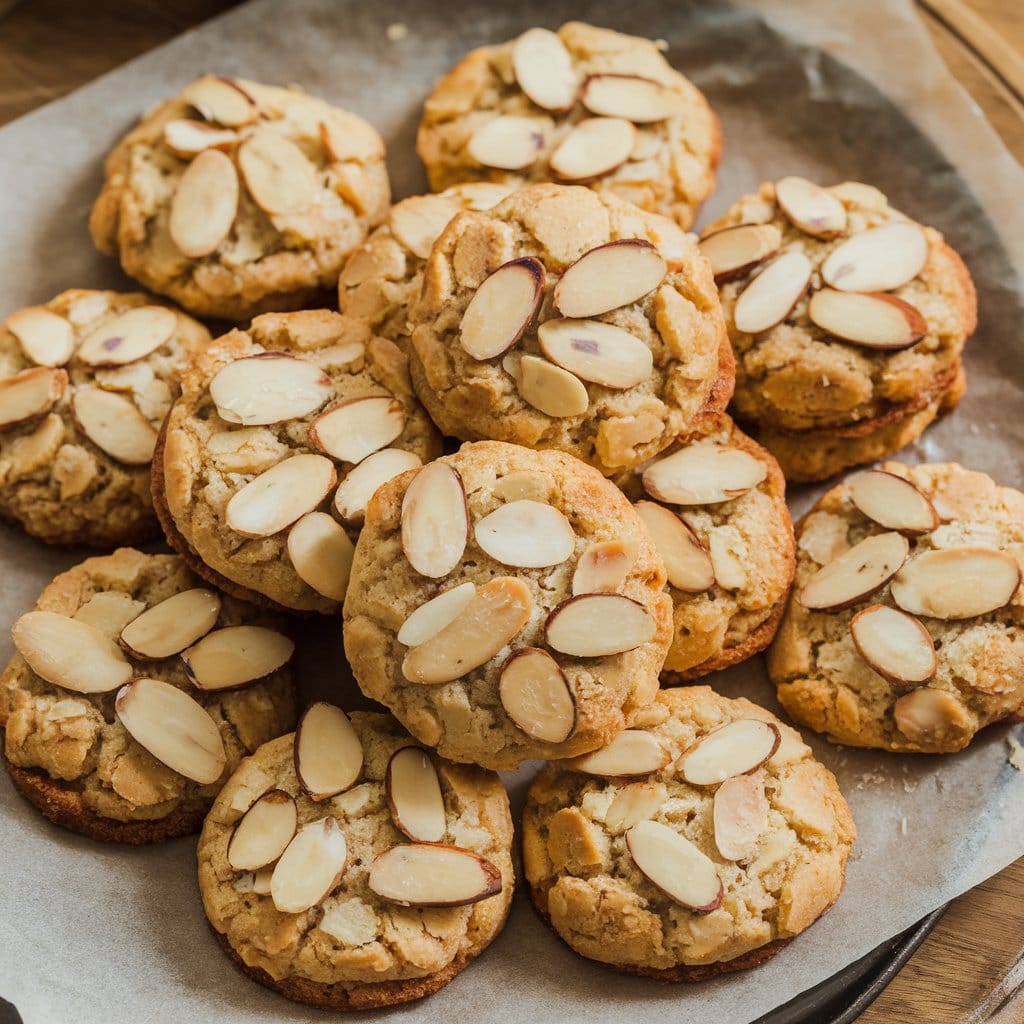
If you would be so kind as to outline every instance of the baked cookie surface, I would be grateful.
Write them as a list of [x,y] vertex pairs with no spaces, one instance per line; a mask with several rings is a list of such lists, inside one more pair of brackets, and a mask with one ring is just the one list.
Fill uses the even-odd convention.
[[497,769],[512,768],[525,759],[566,757],[602,746],[623,728],[627,714],[652,700],[670,637],[671,601],[664,591],[665,571],[639,519],[623,495],[597,471],[559,452],[537,452],[497,442],[479,442],[389,482],[373,496],[357,547],[344,614],[345,650],[362,692],[386,705],[415,737],[444,756]]
[[104,187],[92,210],[90,228],[95,245],[105,254],[118,257],[125,272],[158,293],[168,295],[197,315],[243,320],[265,311],[294,309],[320,304],[324,292],[334,288],[345,258],[387,214],[390,192],[382,139],[367,121],[299,91],[207,75],[190,83],[179,95],[161,103],[122,139],[106,159]]
[[373,335],[366,322],[323,310],[261,315],[246,331],[236,330],[214,341],[184,375],[181,395],[168,416],[155,457],[154,502],[169,539],[198,574],[242,598],[294,610],[328,613],[338,610],[345,593],[356,531],[374,486],[441,453],[440,436],[412,393],[406,356],[390,341]]
[[722,144],[720,124],[701,92],[669,65],[654,42],[571,21],[554,32],[534,27],[508,43],[475,49],[442,78],[426,101],[416,145],[434,191],[465,181],[487,180],[511,184],[553,180],[584,184],[675,219],[685,229],[692,224],[696,210],[713,190]]
[[642,211],[610,195],[572,186],[540,184],[526,187],[487,212],[462,212],[445,229],[428,258],[420,295],[412,310],[411,370],[417,392],[441,430],[466,440],[491,439],[565,451],[610,473],[648,459],[709,416],[723,411],[732,391],[733,363],[710,269],[691,238],[669,220]]
[[781,703],[796,720],[844,744],[906,752],[942,753],[960,750],[986,725],[1021,714],[1024,704],[1024,599],[1020,586],[1020,564],[1024,558],[1024,495],[954,463],[912,466],[893,462],[853,475],[825,494],[797,528],[797,583],[767,662]]
[[294,646],[273,616],[204,587],[176,555],[148,555],[126,547],[110,555],[91,558],[55,578],[42,593],[34,609],[14,623],[16,653],[0,679],[0,722],[4,731],[4,764],[18,790],[54,822],[91,838],[137,844],[157,842],[197,831],[218,790],[241,760],[266,741],[295,727],[295,689],[288,665]]
[[107,548],[148,539],[159,533],[150,495],[150,466],[158,431],[173,399],[182,365],[209,341],[208,330],[192,318],[142,294],[69,289],[43,305],[24,308],[11,314],[0,328],[0,514],[46,542]]
[[[206,820],[198,851],[200,889],[208,919],[225,950],[246,973],[289,998],[334,1010],[372,1009],[417,999],[441,989],[487,947],[504,925],[513,894],[512,825],[507,795],[497,775],[472,766],[456,765],[423,750],[387,715],[353,712],[350,725],[339,710],[322,703],[308,710],[296,735],[272,740],[246,759],[226,785]],[[311,797],[309,782],[334,775],[330,796]],[[318,748],[308,746],[303,731],[315,732],[322,764],[312,766]]]
[[831,772],[815,760],[797,732],[746,699],[728,700],[702,685],[664,690],[606,750],[542,770],[529,789],[523,821],[524,871],[536,909],[562,939],[579,954],[618,969],[670,981],[695,981],[764,962],[835,903],[843,889],[846,864],[856,833],[852,817]]

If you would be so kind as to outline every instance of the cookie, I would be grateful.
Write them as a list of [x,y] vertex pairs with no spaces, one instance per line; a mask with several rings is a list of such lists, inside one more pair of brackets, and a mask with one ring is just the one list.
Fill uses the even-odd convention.
[[111,548],[119,544],[140,542],[160,533],[150,498],[150,467],[158,430],[173,400],[182,364],[209,341],[209,334],[199,322],[143,294],[69,289],[42,306],[27,307],[12,313],[0,327],[0,515],[45,542]]
[[953,463],[913,466],[892,462],[852,475],[824,495],[798,526],[796,585],[767,663],[781,703],[795,720],[843,744],[903,752],[946,753],[964,749],[982,728],[1024,712],[1024,594],[1019,583],[1024,555],[1024,494]]
[[757,194],[738,200],[724,217],[705,231],[700,246],[714,268],[736,360],[735,416],[757,428],[757,438],[775,453],[788,480],[820,480],[852,465],[884,457],[916,439],[936,416],[954,407],[964,387],[961,353],[976,324],[976,296],[967,268],[937,230],[917,224],[890,206],[882,192],[853,181],[823,189],[799,177],[763,184]]
[[856,836],[853,820],[831,772],[815,760],[797,732],[748,700],[723,698],[704,685],[664,690],[608,748],[586,757],[546,767],[530,786],[523,818],[524,872],[538,913],[571,948],[583,956],[622,971],[673,982],[696,981],[763,963],[828,910],[843,890],[846,863]]
[[610,473],[647,460],[724,408],[732,392],[733,364],[710,267],[691,239],[669,220],[641,210],[610,195],[572,186],[540,184],[524,188],[487,212],[461,212],[442,233],[428,259],[420,295],[411,312],[412,332],[411,370],[418,395],[443,431],[466,440],[490,439],[568,452]]
[[124,271],[155,292],[169,296],[196,315],[243,321],[261,312],[298,309],[323,304],[325,293],[333,290],[345,259],[387,215],[390,191],[382,139],[366,121],[293,88],[285,89],[206,74],[188,85],[179,95],[161,103],[118,143],[105,162],[105,183],[91,213],[90,228],[97,249],[119,259]]
[[295,688],[288,668],[294,646],[276,618],[203,586],[176,555],[150,555],[124,547],[110,555],[91,558],[55,578],[43,591],[34,609],[17,620],[12,631],[17,651],[0,678],[0,723],[4,731],[4,764],[17,789],[53,822],[94,839],[139,844],[159,842],[197,831],[217,792],[242,759],[265,742],[295,727]]
[[534,27],[508,43],[475,49],[440,80],[426,102],[417,140],[417,152],[425,164],[431,188],[436,191],[464,181],[491,181],[517,185],[550,180],[585,185],[676,220],[684,228],[691,227],[698,207],[713,192],[722,143],[720,124],[701,92],[666,61],[655,42],[571,21],[555,32]]
[[513,896],[512,827],[507,793],[496,775],[478,768],[456,765],[418,747],[389,715],[353,712],[350,719],[334,706],[320,703],[306,711],[295,734],[270,741],[245,760],[221,792],[206,821],[198,848],[199,884],[207,917],[220,943],[238,967],[259,982],[293,1000],[333,1010],[373,1009],[420,999],[444,987],[488,946],[504,925]]
[[745,660],[768,646],[779,624],[795,569],[794,530],[785,499],[785,480],[772,454],[745,435],[724,415],[704,435],[679,440],[655,460],[613,479],[634,503],[666,565],[673,608],[673,640],[662,674],[662,681],[689,681]]
[[330,613],[339,610],[346,590],[355,537],[372,491],[386,479],[434,458],[441,450],[441,438],[412,393],[406,358],[391,341],[373,336],[366,322],[324,310],[260,315],[246,331],[235,330],[214,341],[184,374],[182,390],[164,425],[154,462],[154,503],[169,540],[200,576],[243,599],[296,611]]
[[652,700],[671,635],[671,602],[664,590],[665,570],[639,518],[623,495],[595,470],[560,452],[537,452],[497,442],[479,442],[387,483],[372,498],[357,546],[344,613],[344,650],[363,693],[387,706],[416,739],[452,759],[507,770],[528,759],[568,757],[605,745],[623,728],[628,714]]

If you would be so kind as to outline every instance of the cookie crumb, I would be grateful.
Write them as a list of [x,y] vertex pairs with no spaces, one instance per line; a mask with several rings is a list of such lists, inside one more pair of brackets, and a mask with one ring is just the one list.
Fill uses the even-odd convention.
[[408,28],[406,24],[401,22],[390,23],[386,28],[385,33],[386,37],[389,42],[397,42],[406,38],[408,34]]
[[900,820],[899,827],[899,832],[901,836],[907,835],[908,829],[906,816],[902,816]]
[[1010,735],[1007,740],[1010,751],[1008,759],[1009,764],[1019,771],[1024,771],[1024,746],[1016,736]]

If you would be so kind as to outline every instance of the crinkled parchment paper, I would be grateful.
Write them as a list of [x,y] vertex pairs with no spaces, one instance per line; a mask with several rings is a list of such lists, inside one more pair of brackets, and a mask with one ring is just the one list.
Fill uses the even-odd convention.
[[[1016,486],[1024,485],[1024,359],[1020,271],[1024,266],[1024,175],[940,62],[907,0],[801,5],[774,0],[734,8],[721,3],[602,2],[575,6],[555,0],[468,4],[257,0],[118,70],[85,89],[0,131],[1,315],[70,286],[123,285],[114,265],[95,254],[85,232],[89,204],[99,188],[102,155],[142,109],[206,69],[280,83],[293,82],[370,118],[386,136],[397,197],[425,187],[412,144],[421,102],[433,80],[473,45],[509,38],[533,23],[554,26],[571,17],[667,40],[670,60],[704,88],[724,123],[726,146],[719,186],[704,221],[762,180],[796,172],[828,183],[855,177],[873,182],[910,214],[941,229],[964,256],[978,284],[981,320],[967,353],[969,384],[964,404],[902,457],[912,460],[958,459]],[[476,965],[427,1002],[391,1011],[395,1021],[647,1022],[698,1019],[704,1024],[743,1024],[822,980],[1024,853],[1024,775],[1007,764],[1009,727],[995,727],[958,757],[915,757],[844,751],[814,737],[815,751],[838,775],[861,832],[844,895],[835,909],[764,967],[702,985],[673,987],[615,974],[576,957],[539,922],[520,893],[507,929]],[[0,781],[0,994],[18,1004],[27,1024],[324,1020],[323,1016],[264,991],[233,969],[207,930],[196,889],[193,840],[138,850],[99,846],[52,827],[18,798],[5,778]],[[77,552],[53,551],[6,527],[0,531],[0,647],[8,654],[7,628],[53,574],[76,561]],[[301,653],[307,687],[351,706],[359,701],[344,664],[336,624],[312,627]],[[726,692],[774,705],[759,659],[710,680]],[[404,38],[388,41],[385,28],[396,21],[408,26]],[[794,509],[803,511],[812,494],[794,493]],[[521,800],[525,771],[511,782]]]

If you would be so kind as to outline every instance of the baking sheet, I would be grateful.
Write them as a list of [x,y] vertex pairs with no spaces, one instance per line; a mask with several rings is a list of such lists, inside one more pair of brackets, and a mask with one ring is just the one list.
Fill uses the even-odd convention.
[[[396,197],[425,187],[412,145],[420,105],[433,80],[473,45],[509,38],[532,24],[555,26],[571,17],[668,40],[670,60],[703,87],[723,120],[727,145],[716,197],[705,207],[704,223],[761,180],[795,172],[827,182],[859,177],[877,184],[905,211],[942,229],[964,256],[979,286],[980,330],[967,350],[969,389],[962,407],[901,457],[961,460],[1018,487],[1024,484],[1024,348],[1021,343],[1024,303],[1018,274],[1024,267],[1024,174],[940,62],[909,2],[876,0],[840,4],[647,2],[573,4],[522,0],[514,5],[256,0],[131,63],[75,94],[0,131],[0,208],[5,258],[0,283],[0,315],[71,286],[125,286],[114,265],[93,252],[85,229],[89,206],[99,187],[101,156],[144,108],[206,69],[282,83],[293,82],[370,118],[386,137]],[[989,729],[965,754],[949,758],[883,755],[842,749],[808,735],[819,757],[836,771],[861,831],[844,896],[828,915],[763,968],[694,986],[667,986],[611,973],[574,956],[538,921],[520,892],[506,930],[478,963],[430,1001],[390,1011],[398,1021],[662,1022],[667,1016],[716,1024],[748,1022],[825,978],[1024,853],[1024,775],[1007,764],[1009,727]],[[235,972],[206,928],[196,888],[192,839],[139,851],[97,845],[50,826],[16,796],[5,776],[0,782],[0,847],[5,852],[0,897],[0,993],[19,1007],[26,1023],[318,1021],[325,1015],[287,1002]],[[75,562],[81,553],[51,550],[0,527],[0,657],[11,653],[7,629],[52,575]],[[307,690],[353,706],[360,702],[345,668],[336,624],[309,626],[300,668]],[[775,709],[760,658],[708,680],[729,695],[743,694]],[[405,38],[388,42],[386,27],[395,22],[407,26]],[[814,492],[793,493],[794,511],[805,509]],[[528,771],[511,780],[517,806]]]

